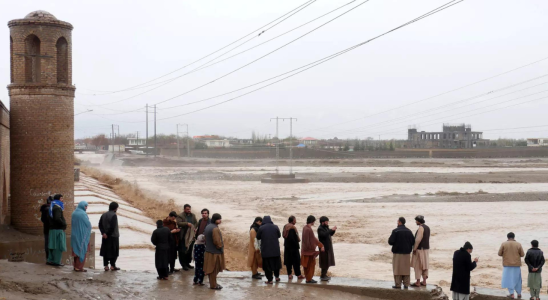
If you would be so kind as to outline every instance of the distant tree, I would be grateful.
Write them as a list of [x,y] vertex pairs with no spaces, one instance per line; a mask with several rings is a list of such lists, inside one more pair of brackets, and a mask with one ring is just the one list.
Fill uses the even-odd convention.
[[389,149],[390,151],[394,151],[395,149],[393,141],[391,140],[389,145]]
[[350,147],[349,141],[347,140],[344,146],[343,151],[349,151]]
[[109,140],[106,138],[104,134],[103,134],[95,136],[91,140],[91,144],[97,147],[99,147],[104,146],[109,144]]
[[206,149],[208,148],[207,144],[206,144],[202,142],[197,142],[194,144],[194,148],[197,149]]

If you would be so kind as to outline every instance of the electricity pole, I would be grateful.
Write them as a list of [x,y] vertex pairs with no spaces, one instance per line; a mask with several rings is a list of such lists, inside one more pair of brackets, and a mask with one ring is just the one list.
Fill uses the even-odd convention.
[[293,165],[292,158],[292,138],[293,140],[292,133],[292,122],[293,120],[297,121],[297,119],[292,117],[288,118],[283,118],[275,117],[277,118],[272,118],[270,119],[271,121],[275,119],[276,121],[276,137],[278,141],[276,145],[276,173],[278,173],[279,169],[279,135],[278,137],[279,131],[278,127],[279,121],[280,120],[284,121],[286,120],[290,120],[290,143],[289,147],[290,153],[290,174],[292,174],[292,169]]
[[[118,134],[119,132],[119,125],[112,124],[111,129],[112,127],[112,135],[111,133],[112,141],[112,151],[114,154],[115,144],[115,138],[116,136],[114,131],[114,127],[116,126],[118,130]],[[120,149],[119,152],[120,154]]]
[[189,137],[188,124],[177,124],[177,134],[178,150],[179,156],[180,158],[179,137],[179,126],[186,126],[186,132],[187,146],[186,144],[187,152],[187,157],[190,157],[190,141]]
[[179,129],[178,131],[179,124],[176,124],[176,131],[177,145],[178,157],[180,157],[180,152],[179,137]]
[[148,104],[146,104],[146,142],[145,140],[146,146],[146,155],[148,158]]
[[156,124],[156,103],[154,106],[154,156],[156,159],[157,151],[157,141]]

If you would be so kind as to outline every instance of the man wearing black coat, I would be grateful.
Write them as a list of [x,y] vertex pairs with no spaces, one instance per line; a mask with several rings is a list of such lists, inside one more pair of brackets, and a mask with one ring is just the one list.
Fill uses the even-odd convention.
[[404,217],[400,217],[397,223],[398,227],[392,231],[391,235],[389,238],[388,243],[392,246],[393,260],[393,273],[395,282],[395,286],[392,287],[396,289],[401,289],[402,281],[405,289],[408,289],[410,282],[410,263],[411,255],[415,241],[413,234],[405,225],[406,221]]
[[533,240],[531,243],[532,248],[529,249],[525,257],[525,263],[527,264],[529,273],[528,276],[528,286],[530,289],[531,299],[540,299],[539,295],[542,285],[542,278],[541,276],[542,268],[545,262],[543,251],[538,248],[539,244],[538,240]]
[[267,278],[267,284],[273,284],[273,272],[277,282],[280,281],[279,272],[282,266],[281,261],[281,255],[279,243],[279,238],[282,236],[278,226],[274,225],[270,216],[264,216],[262,224],[259,229],[256,236],[257,240],[261,242],[261,254],[263,261],[263,269]]
[[43,231],[45,243],[45,247],[46,261],[48,258],[49,250],[48,246],[49,232],[49,211],[52,200],[53,202],[53,198],[54,197],[50,196],[47,199],[46,204],[43,204],[40,208],[41,216],[41,220],[43,224]]
[[163,221],[158,219],[157,224],[157,229],[153,233],[151,237],[151,242],[156,246],[155,257],[155,266],[157,270],[158,274],[157,280],[168,280],[168,274],[170,262],[170,250],[171,246],[174,242],[173,234],[169,228],[163,226]]
[[320,225],[317,230],[318,234],[318,240],[324,245],[325,251],[321,252],[319,258],[319,262],[321,270],[321,275],[320,279],[323,281],[329,281],[332,277],[327,276],[327,272],[330,266],[335,266],[335,261],[332,241],[332,237],[335,233],[338,227],[334,226],[331,230],[329,227],[329,219],[325,216],[320,217]]
[[470,272],[477,266],[478,258],[475,258],[473,262],[471,259],[471,254],[473,250],[472,245],[467,241],[464,246],[459,250],[455,251],[453,259],[453,267],[452,280],[450,289],[453,293],[453,300],[469,300],[470,288]]

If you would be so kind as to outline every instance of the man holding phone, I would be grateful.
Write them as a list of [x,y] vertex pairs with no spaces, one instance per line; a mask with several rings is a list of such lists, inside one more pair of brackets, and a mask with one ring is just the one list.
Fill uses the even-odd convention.
[[476,257],[472,262],[471,258],[471,254],[473,251],[472,243],[466,242],[463,247],[456,251],[455,252],[453,258],[453,269],[451,286],[450,290],[454,293],[452,296],[453,300],[469,300],[470,292],[470,272],[475,269],[479,260],[480,259]]

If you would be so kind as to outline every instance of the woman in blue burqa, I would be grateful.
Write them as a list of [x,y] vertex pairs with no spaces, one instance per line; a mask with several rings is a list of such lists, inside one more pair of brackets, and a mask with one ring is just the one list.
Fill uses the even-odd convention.
[[80,201],[78,206],[75,210],[72,215],[72,230],[71,239],[72,255],[74,258],[74,271],[81,272],[88,272],[84,268],[86,257],[86,253],[88,252],[90,243],[90,239],[92,227],[86,212],[88,205],[88,203],[84,201]]

